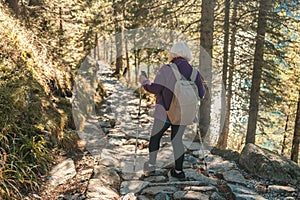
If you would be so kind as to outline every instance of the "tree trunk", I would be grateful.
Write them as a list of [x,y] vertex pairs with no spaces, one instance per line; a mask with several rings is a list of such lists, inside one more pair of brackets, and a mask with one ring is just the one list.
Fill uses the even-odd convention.
[[113,40],[111,40],[110,47],[110,63],[113,63],[113,52],[114,46],[113,48],[114,43],[113,45]]
[[224,54],[223,59],[223,73],[222,78],[225,90],[226,90],[228,66],[228,57],[229,51],[228,53],[229,45],[229,37],[230,19],[230,0],[225,0],[225,9],[224,26],[224,41],[223,52]]
[[41,5],[41,4],[40,0],[29,0],[28,5],[29,6],[37,6]]
[[257,30],[256,43],[254,57],[254,63],[252,81],[250,96],[249,116],[247,130],[246,140],[246,144],[251,143],[255,144],[255,138],[259,106],[259,100],[260,86],[263,66],[264,64],[263,58],[264,54],[264,50],[265,36],[267,25],[267,17],[268,9],[270,9],[271,5],[271,0],[260,0],[259,12],[258,17],[258,25]]
[[5,2],[7,3],[9,7],[13,10],[14,14],[18,17],[20,13],[19,9],[18,0],[6,0]]
[[115,31],[116,49],[116,69],[114,73],[117,76],[119,76],[123,66],[123,55],[122,57],[123,51],[123,46],[122,31],[122,27],[119,16],[122,16],[121,5],[122,7],[121,2],[113,1],[114,14],[115,18],[114,23],[115,27]]
[[126,59],[126,63],[127,73],[124,75],[128,78],[127,82],[128,86],[131,82],[131,74],[130,69],[131,71],[130,66],[130,61],[128,50],[129,52],[128,47],[128,34],[126,34],[125,39],[125,49],[126,55],[125,53]]
[[94,55],[93,56],[96,62],[97,60],[97,44],[98,38],[97,37],[97,33],[95,34],[94,43],[94,47],[93,51]]
[[103,49],[102,47],[103,51],[102,53],[101,51],[101,54],[103,57],[99,59],[102,59],[106,61],[108,60],[108,58],[107,54],[108,48],[106,44],[107,44],[105,40],[105,38],[102,42]]
[[[206,93],[205,97],[201,103],[200,110],[199,127],[202,138],[208,133],[210,124],[211,104],[211,97],[209,89],[211,89],[212,83],[212,56],[213,42],[214,20],[214,14],[215,0],[203,0],[201,8],[201,19],[200,30],[201,34],[200,39],[200,44],[202,48],[200,50],[200,70],[205,80]],[[206,55],[208,53],[209,57]]]
[[226,149],[229,132],[230,117],[231,111],[232,88],[234,70],[235,62],[235,49],[236,43],[235,45],[236,40],[237,26],[237,11],[239,2],[238,0],[234,0],[233,10],[232,19],[232,32],[230,40],[230,53],[228,71],[228,83],[226,87],[227,92],[226,99],[226,109],[225,120],[222,132],[220,136],[220,138],[218,142],[218,147],[222,149]]
[[[135,79],[135,83],[138,84],[138,66],[137,62],[138,64],[137,59],[137,51],[139,50],[135,49],[133,50],[134,56],[134,62],[135,72],[134,70],[135,74],[134,75]],[[136,47],[136,35],[134,35],[134,39],[133,44],[134,42],[134,47]]]
[[[130,67],[130,63],[128,44],[129,40],[128,33],[125,33],[124,37],[125,41],[124,40],[125,46],[125,53],[126,65],[125,69],[123,73],[123,75],[125,78],[126,79],[127,77],[127,85],[128,87],[131,83],[131,76]],[[122,13],[123,15],[123,19],[126,19],[126,11],[124,8]]]
[[[228,59],[229,39],[229,30],[230,22],[229,24],[230,6],[230,0],[225,0],[225,8],[224,27],[224,34],[223,59],[223,72],[222,77],[223,85],[224,89],[222,91],[221,110],[222,111],[221,116],[225,112],[226,108],[226,100],[224,100],[226,95],[227,81],[228,63]],[[220,136],[218,140],[217,147],[219,147],[221,149],[226,149],[227,144],[227,140],[226,131],[227,128],[222,120],[220,122],[220,132],[221,132]],[[223,119],[222,117],[220,118]]]
[[59,33],[58,31],[59,39],[59,52],[62,53],[63,43],[63,36],[64,32],[63,27],[62,10],[61,6],[60,8],[59,6]]
[[286,149],[287,145],[286,144],[287,135],[289,120],[289,113],[286,118],[285,131],[284,132],[282,145],[281,154],[282,155],[284,156],[284,153]]
[[300,136],[300,89],[299,91],[298,103],[297,110],[295,123],[294,134],[292,146],[291,153],[291,160],[297,163],[298,163],[299,150]]

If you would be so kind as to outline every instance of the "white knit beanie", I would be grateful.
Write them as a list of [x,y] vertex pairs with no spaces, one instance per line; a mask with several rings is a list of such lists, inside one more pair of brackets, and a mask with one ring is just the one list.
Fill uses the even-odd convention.
[[174,58],[178,57],[182,57],[188,60],[188,61],[192,60],[192,55],[190,50],[188,46],[185,42],[178,42],[174,44],[170,50],[169,55],[169,59],[172,60]]

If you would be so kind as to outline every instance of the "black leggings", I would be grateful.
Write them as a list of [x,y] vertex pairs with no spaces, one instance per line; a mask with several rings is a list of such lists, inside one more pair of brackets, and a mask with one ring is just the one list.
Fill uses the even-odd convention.
[[166,123],[158,119],[154,119],[154,122],[151,134],[149,146],[149,163],[155,165],[156,163],[157,153],[158,153],[160,146],[160,141],[165,131],[171,126],[171,138],[174,155],[175,163],[175,169],[181,171],[182,171],[183,167],[184,155],[184,146],[182,141],[182,137],[184,133],[186,126],[180,125],[173,125],[169,123]]

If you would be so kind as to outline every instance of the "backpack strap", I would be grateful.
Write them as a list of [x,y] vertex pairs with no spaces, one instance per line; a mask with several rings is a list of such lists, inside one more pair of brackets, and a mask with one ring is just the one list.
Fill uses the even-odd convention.
[[176,80],[180,80],[182,78],[182,74],[180,73],[176,64],[175,63],[171,63],[170,66],[175,76]]
[[[177,65],[175,63],[171,63],[170,65],[173,72],[175,76],[176,80],[180,80],[183,76],[179,71]],[[191,76],[190,75],[190,80],[195,82],[197,75],[198,70],[196,68],[192,67],[193,70]]]
[[193,69],[192,73],[190,77],[190,80],[195,82],[197,75],[198,70],[197,69],[193,67],[192,69]]

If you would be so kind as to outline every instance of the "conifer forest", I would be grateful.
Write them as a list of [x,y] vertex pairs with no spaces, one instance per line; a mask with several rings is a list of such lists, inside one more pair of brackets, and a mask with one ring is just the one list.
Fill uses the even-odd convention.
[[[62,153],[69,154],[78,150],[80,139],[78,133],[87,119],[74,111],[73,98],[81,95],[84,100],[95,105],[95,108],[85,107],[87,113],[99,108],[108,95],[102,79],[90,80],[95,87],[95,92],[89,96],[84,93],[74,92],[79,75],[84,76],[82,71],[87,64],[92,67],[85,69],[90,74],[94,73],[99,64],[104,63],[113,70],[112,76],[123,83],[124,87],[133,88],[132,96],[138,96],[139,85],[138,78],[140,71],[145,70],[152,81],[160,67],[168,61],[168,52],[174,41],[183,40],[189,44],[193,55],[192,65],[198,68],[203,77],[207,93],[201,103],[199,123],[201,138],[210,138],[214,149],[235,151],[240,153],[247,144],[253,144],[282,156],[298,165],[300,161],[299,149],[300,137],[300,5],[299,0],[117,0],[0,0],[0,199],[22,199],[30,193],[38,193],[41,189],[42,177],[46,177]],[[154,105],[154,96],[143,91],[143,99]]]

